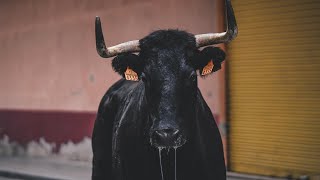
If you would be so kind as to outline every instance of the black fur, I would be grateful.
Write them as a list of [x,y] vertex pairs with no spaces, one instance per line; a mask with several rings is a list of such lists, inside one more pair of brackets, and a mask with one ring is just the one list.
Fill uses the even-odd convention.
[[[137,82],[122,79],[114,84],[106,93],[101,101],[94,127],[92,139],[93,157],[93,165],[92,180],[161,180],[158,149],[161,145],[155,143],[152,135],[157,131],[167,129],[178,129],[184,142],[172,143],[166,148],[180,146],[177,150],[177,179],[184,180],[215,180],[226,180],[226,174],[222,144],[219,131],[211,112],[198,89],[196,71],[202,67],[200,61],[206,61],[210,58],[216,63],[220,63],[224,57],[215,48],[199,52],[196,47],[194,36],[184,31],[172,30],[163,30],[155,32],[140,40],[141,51],[138,56],[129,54],[117,56],[112,62],[114,70],[122,74],[127,66],[131,67],[141,73],[141,80]],[[165,180],[174,180],[174,153],[172,149],[169,153],[162,152],[162,161]],[[132,59],[135,63],[130,64]]]
[[194,35],[191,34],[184,31],[175,30],[169,29],[171,30],[162,30],[156,31],[147,36],[139,41],[141,50],[144,51],[155,51],[159,49],[163,49],[182,48],[186,48],[195,49],[196,47]]

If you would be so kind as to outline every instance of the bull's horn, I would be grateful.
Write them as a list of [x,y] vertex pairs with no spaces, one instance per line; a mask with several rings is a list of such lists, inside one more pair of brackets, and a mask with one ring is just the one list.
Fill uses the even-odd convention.
[[130,52],[139,52],[140,50],[139,46],[139,42],[138,40],[130,41],[123,43],[107,48],[104,41],[104,38],[102,30],[101,25],[100,17],[96,17],[95,24],[95,28],[96,44],[96,48],[99,55],[104,58],[107,58],[115,56],[121,53]]
[[233,9],[231,4],[231,0],[227,0],[225,1],[226,9],[226,15],[227,27],[227,31],[225,32],[220,33],[216,33],[200,34],[195,36],[197,45],[197,47],[202,47],[215,44],[224,43],[232,41],[237,35],[238,34],[238,30],[236,21]]

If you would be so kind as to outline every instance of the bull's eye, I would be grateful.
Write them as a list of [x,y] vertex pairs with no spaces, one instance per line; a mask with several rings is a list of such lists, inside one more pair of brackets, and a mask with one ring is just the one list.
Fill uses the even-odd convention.
[[141,73],[140,79],[145,82],[146,82],[146,77],[145,73]]
[[191,80],[189,81],[195,82],[197,78],[197,75],[193,73],[194,74],[191,74],[189,78]]

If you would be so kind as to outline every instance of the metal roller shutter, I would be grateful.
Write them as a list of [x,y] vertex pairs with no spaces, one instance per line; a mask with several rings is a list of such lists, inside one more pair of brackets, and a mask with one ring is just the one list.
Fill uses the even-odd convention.
[[239,27],[239,34],[236,40],[230,44],[228,55],[228,117],[230,125],[229,143],[230,147],[229,152],[230,162],[229,166],[231,171],[254,174],[277,176],[295,176],[307,175],[311,177],[320,176],[320,45],[320,0],[281,0],[277,1],[269,0],[232,0]]

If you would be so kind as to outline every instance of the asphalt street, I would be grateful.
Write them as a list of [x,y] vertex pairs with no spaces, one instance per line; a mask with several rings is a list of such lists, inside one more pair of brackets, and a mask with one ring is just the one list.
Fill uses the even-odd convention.
[[[69,179],[67,180],[87,180],[91,179],[91,162],[84,162],[68,160],[54,156],[53,157],[43,158],[13,157],[0,157],[0,180],[24,180],[29,179],[46,180],[50,179],[61,180]],[[227,172],[228,177],[227,180],[283,180],[285,179],[267,177],[255,176],[235,173],[233,172]],[[11,178],[7,177],[16,177],[19,179]]]

